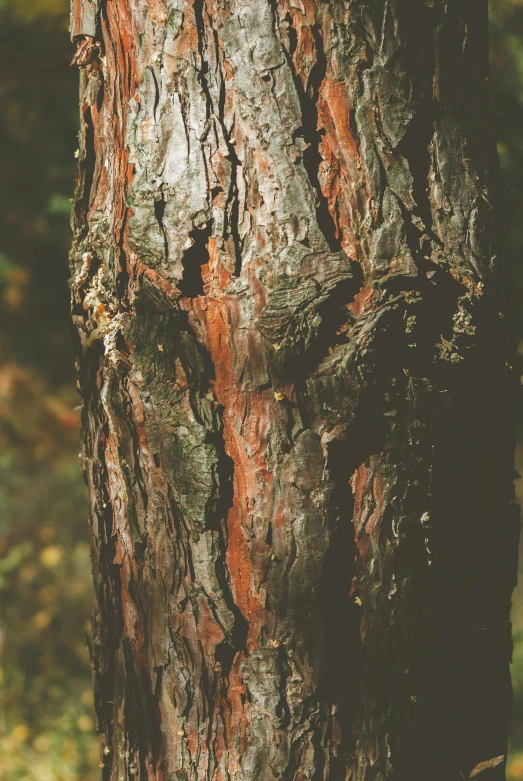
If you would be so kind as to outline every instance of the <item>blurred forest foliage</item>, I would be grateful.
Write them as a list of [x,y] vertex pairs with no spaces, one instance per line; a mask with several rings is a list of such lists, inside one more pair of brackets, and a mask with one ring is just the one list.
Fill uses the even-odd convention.
[[1,635],[0,750],[0,781],[94,781],[98,776],[99,749],[95,735],[88,652],[85,637],[93,600],[89,558],[87,497],[78,463],[79,398],[77,394],[70,325],[67,255],[70,243],[69,222],[77,143],[78,111],[78,72],[69,66],[73,51],[68,34],[68,0],[0,0],[0,92],[3,109],[0,115],[0,431],[0,623]]
[[[0,754],[0,781],[94,781],[98,776],[98,742],[95,736],[86,634],[93,600],[90,572],[87,499],[78,464],[79,398],[76,394],[69,316],[67,255],[70,241],[69,220],[77,141],[77,72],[68,66],[73,52],[68,35],[68,0],[0,0],[0,92],[3,108],[0,117],[0,343]],[[493,111],[506,192],[507,254],[512,258],[511,287],[521,302],[523,287],[523,0],[491,0],[491,18]],[[514,599],[514,720],[508,775],[511,781],[523,780],[523,588],[521,584]],[[518,450],[519,471],[523,473],[523,443]],[[520,313],[517,327],[523,337],[523,319]],[[523,488],[517,484],[519,499],[523,502]]]

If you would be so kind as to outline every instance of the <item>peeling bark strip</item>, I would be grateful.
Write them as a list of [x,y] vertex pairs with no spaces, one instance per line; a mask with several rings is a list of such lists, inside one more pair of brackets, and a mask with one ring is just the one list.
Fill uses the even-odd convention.
[[82,117],[72,256],[72,307],[78,334],[79,385],[83,396],[83,466],[90,491],[93,567],[97,599],[92,650],[103,781],[384,781],[456,781],[479,774],[502,780],[509,706],[510,598],[516,575],[517,516],[512,485],[514,381],[500,286],[495,161],[487,125],[487,0],[73,0],[71,33],[78,45]]

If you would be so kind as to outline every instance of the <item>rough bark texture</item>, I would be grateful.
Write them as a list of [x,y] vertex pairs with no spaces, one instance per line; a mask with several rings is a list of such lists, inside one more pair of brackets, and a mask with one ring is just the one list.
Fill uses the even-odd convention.
[[93,564],[97,599],[92,652],[104,781],[305,781],[457,781],[475,774],[490,781],[503,778],[510,693],[510,597],[516,574],[517,513],[512,503],[512,434],[513,376],[499,276],[498,219],[494,210],[496,165],[488,127],[487,0],[84,0],[73,0],[72,35],[78,46],[82,115],[72,258],[73,317],[78,331],[79,383],[83,399],[83,464],[91,498]]

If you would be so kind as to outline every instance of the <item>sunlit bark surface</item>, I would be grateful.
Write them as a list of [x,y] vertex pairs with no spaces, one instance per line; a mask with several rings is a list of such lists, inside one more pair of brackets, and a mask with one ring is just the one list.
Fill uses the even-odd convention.
[[71,30],[81,77],[81,128],[72,258],[73,319],[78,333],[79,384],[83,398],[83,466],[90,493],[96,606],[92,650],[103,781],[458,781],[472,774],[489,781],[503,779],[510,692],[510,597],[515,578],[517,514],[512,504],[512,366],[507,319],[500,287],[496,168],[489,128],[486,0],[143,0],[73,0]]

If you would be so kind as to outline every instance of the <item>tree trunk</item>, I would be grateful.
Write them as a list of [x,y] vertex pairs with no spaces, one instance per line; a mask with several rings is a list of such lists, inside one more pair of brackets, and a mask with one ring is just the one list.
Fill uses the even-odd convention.
[[464,778],[503,779],[510,700],[510,596],[515,581],[518,525],[512,485],[514,378],[500,278],[497,166],[489,129],[487,0],[98,0],[73,0],[72,29],[81,75],[82,116],[72,258],[73,317],[78,333],[79,384],[83,398],[83,465],[90,493],[96,599],[92,647],[103,781],[305,781],[459,781]]

